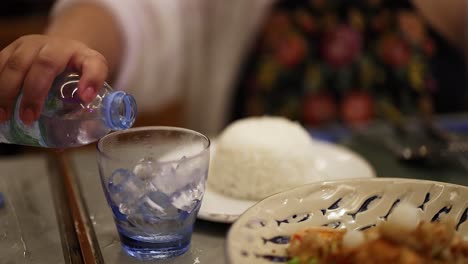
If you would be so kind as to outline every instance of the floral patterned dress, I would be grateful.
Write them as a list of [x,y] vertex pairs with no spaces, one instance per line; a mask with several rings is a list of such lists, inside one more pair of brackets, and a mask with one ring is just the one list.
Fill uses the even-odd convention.
[[465,80],[466,66],[462,55],[431,30],[423,19],[407,1],[387,0],[300,0],[279,1],[271,11],[262,27],[240,74],[233,118],[258,115],[281,115],[301,122],[307,126],[320,126],[339,121],[348,124],[361,124],[380,116],[385,111],[398,111],[404,114],[416,114],[426,100],[433,104],[436,111],[463,111],[468,105],[465,94]]

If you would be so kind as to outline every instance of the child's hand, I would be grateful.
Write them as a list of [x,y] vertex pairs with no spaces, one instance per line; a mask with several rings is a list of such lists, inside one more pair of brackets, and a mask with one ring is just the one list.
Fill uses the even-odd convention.
[[103,55],[80,42],[69,39],[56,38],[43,35],[28,35],[18,39],[4,49],[0,51],[0,122],[9,120],[13,111],[15,101],[22,88],[23,94],[20,110],[20,117],[25,124],[30,124],[39,118],[43,104],[54,79],[59,74],[67,69],[77,70],[82,75],[79,83],[78,94],[83,101],[89,102],[95,98],[98,89],[102,86],[108,75],[108,69],[107,62]]

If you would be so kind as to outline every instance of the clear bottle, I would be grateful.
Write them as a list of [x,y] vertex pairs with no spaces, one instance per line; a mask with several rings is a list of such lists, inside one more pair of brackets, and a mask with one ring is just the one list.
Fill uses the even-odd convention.
[[81,75],[74,73],[63,73],[55,79],[46,99],[39,120],[28,126],[24,125],[19,117],[19,108],[22,97],[21,93],[17,100],[14,113],[10,121],[0,123],[0,142],[6,143],[53,148],[67,148],[79,146],[94,142],[113,130],[121,130],[130,128],[134,123],[137,111],[136,102],[132,96],[122,91],[115,91],[106,83],[102,86],[94,100],[88,104],[84,104],[77,94],[78,84]]

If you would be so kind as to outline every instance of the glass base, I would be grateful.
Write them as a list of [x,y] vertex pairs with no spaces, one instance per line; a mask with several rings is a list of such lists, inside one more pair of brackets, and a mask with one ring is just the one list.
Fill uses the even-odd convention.
[[182,255],[190,248],[190,236],[177,239],[175,240],[168,237],[166,241],[151,242],[145,241],[141,241],[130,238],[124,235],[120,234],[120,238],[123,250],[129,255],[138,259],[143,260],[156,260],[165,259]]

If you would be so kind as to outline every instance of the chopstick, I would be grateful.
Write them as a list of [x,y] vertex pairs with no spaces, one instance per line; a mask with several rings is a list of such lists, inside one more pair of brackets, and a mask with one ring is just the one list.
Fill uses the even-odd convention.
[[68,159],[68,154],[66,151],[59,153],[55,151],[48,152],[49,160],[49,168],[51,172],[51,182],[53,195],[57,213],[57,218],[61,235],[63,249],[65,260],[69,263],[100,264],[104,262],[94,230],[78,184]]

